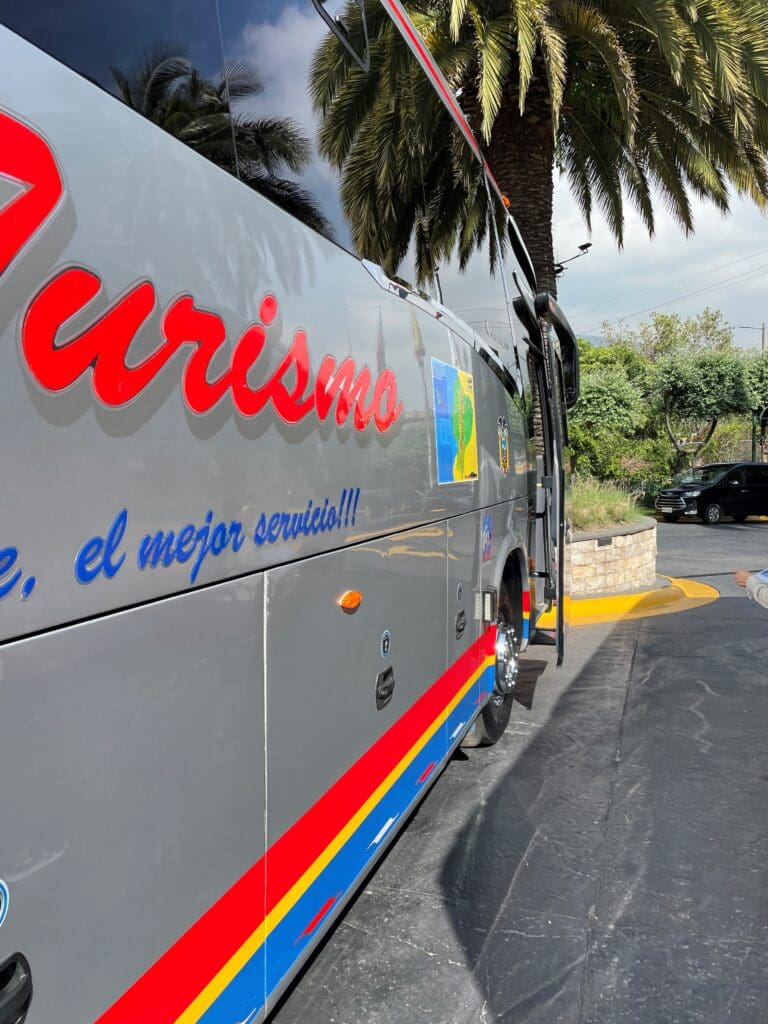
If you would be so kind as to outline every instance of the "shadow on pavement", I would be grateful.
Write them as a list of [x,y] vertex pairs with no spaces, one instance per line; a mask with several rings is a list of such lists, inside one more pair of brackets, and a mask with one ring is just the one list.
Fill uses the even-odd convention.
[[768,617],[739,594],[690,612],[571,631],[569,668],[557,673],[536,647],[523,672],[510,728],[496,747],[459,753],[436,783],[276,1016],[275,1024],[717,1024],[763,1024],[768,1000],[768,766],[765,753],[768,716]]
[[[768,1003],[768,804],[766,790],[765,734],[768,723],[768,622],[741,598],[725,598],[710,606],[678,616],[617,624],[569,685],[548,707],[541,691],[546,719],[518,754],[520,737],[507,734],[501,742],[517,755],[453,837],[439,873],[442,900],[482,1005],[461,1015],[426,1014],[421,1020],[589,1024],[711,1024],[719,1020],[757,1024]],[[440,912],[420,926],[439,926]]]

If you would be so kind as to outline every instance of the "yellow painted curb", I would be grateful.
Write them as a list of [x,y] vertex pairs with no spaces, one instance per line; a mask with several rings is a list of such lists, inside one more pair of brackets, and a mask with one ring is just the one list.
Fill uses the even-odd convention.
[[[705,584],[683,578],[663,577],[669,580],[671,586],[641,593],[580,599],[565,598],[566,622],[575,626],[669,614],[704,606],[718,599],[720,595],[716,589]],[[555,617],[553,611],[540,616],[536,623],[539,628],[549,629],[555,628]]]

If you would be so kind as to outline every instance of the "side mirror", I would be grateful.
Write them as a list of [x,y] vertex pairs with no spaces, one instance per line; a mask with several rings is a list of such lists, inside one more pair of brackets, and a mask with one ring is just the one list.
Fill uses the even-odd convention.
[[580,390],[580,375],[579,354],[575,335],[562,309],[553,297],[548,292],[541,292],[536,296],[535,303],[536,313],[552,325],[559,341],[565,405],[567,409],[572,409],[578,401]]
[[736,478],[731,478],[728,482],[731,487],[739,487],[740,485],[740,481]]

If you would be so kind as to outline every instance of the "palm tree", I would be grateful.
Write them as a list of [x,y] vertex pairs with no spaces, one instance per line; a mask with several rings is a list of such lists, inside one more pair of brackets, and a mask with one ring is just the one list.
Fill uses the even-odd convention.
[[121,99],[145,117],[315,229],[329,236],[329,226],[312,195],[295,181],[279,176],[284,169],[299,175],[310,159],[310,142],[291,119],[257,118],[233,112],[230,105],[236,101],[257,96],[264,89],[256,73],[243,62],[230,61],[216,78],[206,78],[172,45],[161,43],[152,48],[127,73],[115,68],[110,69]]
[[[692,196],[709,200],[727,212],[732,191],[749,196],[762,208],[768,203],[768,5],[762,0],[504,0],[408,0],[409,13],[452,86],[463,91],[461,101],[530,250],[541,286],[556,292],[551,224],[555,168],[563,172],[589,227],[595,206],[603,213],[620,246],[623,241],[627,198],[638,210],[650,234],[655,230],[655,204],[659,198],[686,232],[693,231]],[[366,0],[372,74],[364,76],[332,36],[316,52],[311,81],[313,97],[326,122],[321,133],[321,151],[343,174],[345,207],[349,219],[402,200],[402,218],[394,236],[398,250],[407,231],[419,240],[436,177],[447,191],[477,177],[457,157],[457,131],[417,84],[397,78],[396,67],[412,67],[394,26],[375,12],[375,0]],[[457,217],[473,213],[474,229],[485,230],[471,186],[462,203],[455,195],[447,205]],[[408,161],[421,160],[427,185],[424,196]],[[430,264],[429,242],[417,260],[419,273]],[[409,125],[408,138],[392,141],[390,131]],[[405,167],[409,172],[399,189],[388,185]],[[354,32],[353,1],[343,22]],[[366,173],[365,153],[376,169]],[[460,223],[454,232],[474,230]],[[373,180],[385,193],[371,191]]]
[[[488,237],[492,263],[495,259],[496,235],[490,223],[496,209],[489,203],[481,167],[468,150],[444,106],[410,54],[379,0],[365,0],[366,19],[370,40],[370,72],[366,75],[333,36],[328,36],[315,53],[310,74],[310,92],[321,119],[317,135],[318,150],[340,174],[342,203],[355,250],[361,255],[380,263],[391,276],[396,273],[415,238],[415,278],[420,284],[432,280],[441,262],[456,255],[463,268],[477,246]],[[354,36],[363,29],[353,0],[343,22],[361,51],[363,43]]]

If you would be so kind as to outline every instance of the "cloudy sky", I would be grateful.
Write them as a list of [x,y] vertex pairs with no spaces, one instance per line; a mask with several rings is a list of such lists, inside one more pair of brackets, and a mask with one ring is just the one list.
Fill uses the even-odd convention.
[[760,344],[760,331],[738,329],[740,325],[758,326],[768,319],[768,219],[746,201],[734,200],[730,216],[723,217],[713,206],[698,204],[695,208],[696,234],[687,238],[659,203],[657,210],[657,233],[651,241],[637,214],[628,214],[625,247],[619,251],[604,221],[596,215],[591,237],[570,198],[566,182],[559,182],[556,193],[555,226],[556,259],[564,260],[578,252],[578,245],[590,240],[594,245],[587,256],[569,264],[559,284],[559,299],[577,333],[600,336],[602,321],[625,319],[631,327],[648,317],[652,309],[693,317],[706,306],[721,310],[728,321],[736,327],[736,343],[746,347]]

